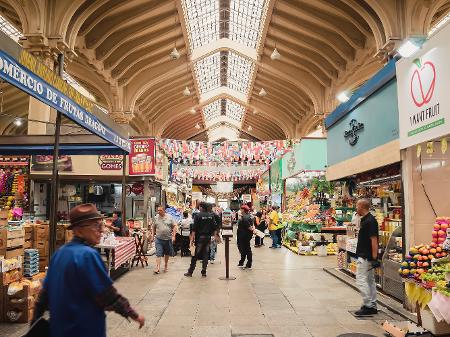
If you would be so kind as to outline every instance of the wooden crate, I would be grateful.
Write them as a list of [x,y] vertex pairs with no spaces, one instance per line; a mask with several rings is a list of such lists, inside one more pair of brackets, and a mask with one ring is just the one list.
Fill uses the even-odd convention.
[[40,257],[47,257],[49,254],[49,246],[48,241],[34,241],[33,246],[33,248],[37,249]]
[[48,241],[49,237],[49,225],[34,225],[33,232],[33,240],[36,241]]

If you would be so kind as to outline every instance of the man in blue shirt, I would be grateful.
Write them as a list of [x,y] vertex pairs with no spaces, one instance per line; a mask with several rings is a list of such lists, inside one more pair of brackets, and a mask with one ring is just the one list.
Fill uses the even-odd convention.
[[114,311],[124,317],[132,319],[139,323],[140,328],[145,324],[145,318],[137,314],[130,306],[128,300],[121,296],[113,286],[113,282],[108,275],[103,262],[97,250],[92,247],[100,242],[103,225],[102,217],[93,204],[81,204],[71,210],[70,215],[71,224],[69,228],[73,230],[74,236],[73,240],[61,248],[53,255],[44,284],[35,307],[33,322],[43,315],[48,309],[50,313],[50,331],[52,337],[106,337],[106,317],[104,311]]

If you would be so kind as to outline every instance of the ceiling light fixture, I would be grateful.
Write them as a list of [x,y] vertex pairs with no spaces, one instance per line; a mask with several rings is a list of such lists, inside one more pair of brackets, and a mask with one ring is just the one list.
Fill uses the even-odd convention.
[[276,47],[275,47],[270,57],[273,60],[279,60],[281,59],[281,55],[278,51]]
[[347,102],[350,98],[349,94],[345,91],[344,91],[340,93],[335,97],[342,103],[343,103]]
[[410,57],[420,49],[420,46],[414,42],[409,39],[403,43],[398,49],[398,53],[403,57]]
[[170,58],[173,60],[176,60],[180,58],[180,54],[176,47],[174,47],[170,54]]
[[15,118],[14,124],[17,126],[21,126],[23,123],[21,118],[17,118],[16,120]]
[[267,93],[264,88],[261,88],[260,93],[259,91],[259,96],[263,97],[267,95]]
[[188,86],[187,85],[183,91],[183,95],[186,96],[190,96],[191,93]]
[[249,125],[247,129],[248,131],[252,131],[252,129],[253,129],[251,125]]
[[253,110],[253,114],[256,114],[254,115],[258,114],[258,112],[255,108],[255,110]]
[[191,114],[196,114],[196,110],[193,108],[191,108],[190,111]]
[[197,130],[201,128],[202,127],[198,124],[200,123],[196,123],[195,127]]

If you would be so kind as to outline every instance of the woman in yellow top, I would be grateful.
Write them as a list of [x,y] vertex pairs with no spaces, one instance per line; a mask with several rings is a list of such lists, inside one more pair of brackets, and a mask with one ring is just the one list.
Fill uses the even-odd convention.
[[269,216],[270,221],[269,222],[269,232],[272,239],[272,246],[269,248],[281,248],[281,247],[277,231],[279,223],[279,218],[276,206],[273,206],[271,212]]

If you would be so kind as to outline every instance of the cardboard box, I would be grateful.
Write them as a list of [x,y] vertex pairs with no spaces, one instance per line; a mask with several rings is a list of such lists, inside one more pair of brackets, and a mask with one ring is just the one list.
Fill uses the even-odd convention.
[[0,229],[0,250],[2,250],[6,249],[7,243],[7,230],[5,229]]
[[10,239],[7,240],[7,249],[20,247],[24,245],[25,239],[24,241],[24,237],[20,238],[16,238]]
[[15,257],[22,256],[24,251],[23,247],[19,247],[19,248],[10,249],[6,251],[5,258],[8,259]]
[[71,230],[66,230],[65,233],[65,242],[69,242],[72,241],[73,237],[73,231]]
[[33,240],[36,241],[45,241],[49,239],[49,225],[34,225],[33,236]]
[[38,250],[39,254],[40,257],[44,257],[49,255],[49,248],[48,241],[35,241],[34,244],[34,248]]
[[21,279],[22,275],[19,269],[17,269],[4,273],[0,273],[0,285],[4,286]]

